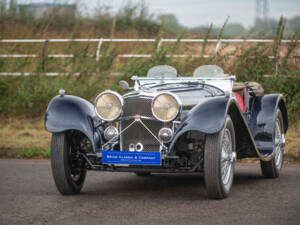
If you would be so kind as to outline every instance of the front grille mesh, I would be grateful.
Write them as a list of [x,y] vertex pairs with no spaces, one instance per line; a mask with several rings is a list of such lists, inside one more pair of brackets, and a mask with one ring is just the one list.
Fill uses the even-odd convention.
[[[129,151],[129,144],[135,144],[139,143],[143,144],[143,151],[150,152],[157,152],[160,148],[160,144],[140,122],[135,122],[131,127],[121,134],[121,143],[123,151]],[[152,114],[151,107],[152,98],[146,97],[135,96],[133,97],[129,97],[124,99],[123,117],[133,116],[138,115],[153,118]],[[163,123],[159,121],[147,120],[142,120],[142,122],[151,130],[153,134],[157,135],[159,131],[162,127]],[[121,125],[122,130],[131,124],[135,119],[131,119],[129,120],[122,120]]]
[[152,98],[148,97],[149,98],[136,96],[134,97],[125,98],[124,100],[123,115],[124,117],[129,116],[139,115],[149,117],[153,117],[152,114],[151,108]]

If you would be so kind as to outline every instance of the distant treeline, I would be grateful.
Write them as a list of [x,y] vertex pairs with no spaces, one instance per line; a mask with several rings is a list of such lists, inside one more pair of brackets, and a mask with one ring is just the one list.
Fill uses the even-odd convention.
[[[69,13],[61,14],[55,9],[42,15],[37,17],[31,10],[26,10],[26,7],[18,5],[12,0],[9,6],[5,5],[6,0],[0,0],[0,34],[0,38],[32,38],[45,37],[49,38],[54,37],[112,37],[156,37],[163,27],[164,33],[164,37],[175,37],[179,36],[204,38],[208,32],[211,38],[217,37],[222,28],[213,25],[213,20],[211,26],[200,26],[189,28],[182,25],[174,14],[164,14],[156,15],[149,13],[148,6],[143,2],[136,4],[129,3],[122,8],[118,12],[114,13],[111,7],[100,4],[88,15],[83,14],[75,8],[74,13]],[[279,18],[278,19],[257,19],[252,27],[246,28],[238,23],[230,23],[230,17],[222,35],[225,38],[271,38],[275,36]],[[291,38],[296,34],[300,34],[300,16],[289,19],[285,19],[285,30],[283,36],[286,38]]]

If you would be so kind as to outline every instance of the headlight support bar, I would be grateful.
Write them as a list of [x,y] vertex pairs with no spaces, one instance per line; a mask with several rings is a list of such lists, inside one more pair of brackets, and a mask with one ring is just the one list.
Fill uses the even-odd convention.
[[142,118],[136,118],[134,121],[125,128],[115,137],[110,140],[101,147],[103,148],[114,141],[123,133],[128,129],[134,124],[137,122],[140,122],[147,131],[154,137],[163,148],[159,150],[161,151],[163,149],[167,149],[167,148],[158,138],[143,122],[141,119]]

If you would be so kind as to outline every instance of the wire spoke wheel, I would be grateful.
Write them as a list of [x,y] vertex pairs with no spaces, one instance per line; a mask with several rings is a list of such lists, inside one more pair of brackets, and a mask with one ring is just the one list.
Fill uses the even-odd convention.
[[275,178],[279,177],[279,174],[283,164],[283,154],[285,143],[285,139],[283,129],[283,119],[281,111],[277,108],[275,123],[274,123],[273,144],[274,148],[273,149],[274,153],[274,157],[271,160],[267,161],[261,161],[261,169],[264,176],[264,177],[269,178]]
[[216,134],[206,136],[205,150],[204,157],[204,176],[206,189],[209,197],[217,199],[222,199],[227,197],[230,191],[233,182],[235,162],[236,158],[235,145],[235,133],[233,123],[229,115],[228,114],[223,130]]
[[282,144],[283,140],[283,136],[282,133],[279,119],[277,117],[275,125],[275,135],[274,133],[275,138],[274,143],[275,149],[275,164],[278,169],[280,169],[282,167],[283,151]]
[[221,156],[221,165],[222,181],[224,185],[227,185],[230,180],[230,179],[233,174],[233,169],[232,171],[234,161],[232,159],[232,153],[233,155],[232,146],[232,141],[231,134],[229,130],[230,129],[225,128],[224,134],[223,137],[222,146],[221,151],[222,149]]

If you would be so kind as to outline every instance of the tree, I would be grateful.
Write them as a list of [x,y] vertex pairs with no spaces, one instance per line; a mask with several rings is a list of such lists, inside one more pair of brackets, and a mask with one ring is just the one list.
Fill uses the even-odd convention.
[[246,31],[245,29],[241,24],[237,23],[229,23],[231,24],[227,24],[224,31],[224,36],[227,37],[235,37],[242,36]]
[[179,22],[177,18],[174,14],[162,14],[158,16],[158,20],[165,25],[166,29],[173,33],[178,33],[184,30],[185,29]]
[[0,0],[0,17],[4,17],[6,13],[6,0]]
[[300,34],[300,16],[296,16],[298,17],[295,17],[289,20],[288,23],[291,29],[296,33]]

